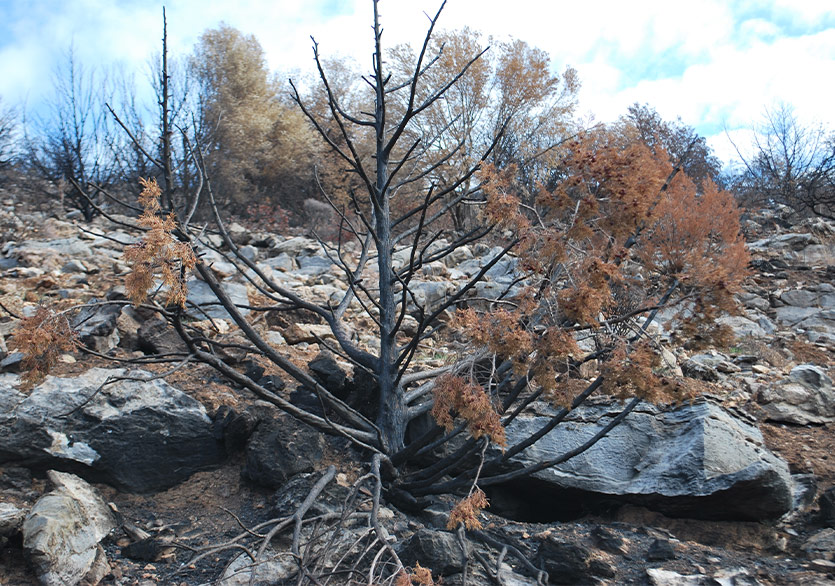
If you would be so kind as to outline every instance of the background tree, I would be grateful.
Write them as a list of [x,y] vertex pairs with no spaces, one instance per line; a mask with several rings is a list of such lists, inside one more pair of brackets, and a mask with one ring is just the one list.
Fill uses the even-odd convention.
[[60,187],[62,200],[65,196],[71,205],[81,211],[88,221],[97,213],[83,190],[94,193],[93,185],[108,187],[114,178],[114,169],[112,153],[113,143],[118,140],[113,121],[108,116],[105,105],[112,95],[112,86],[108,77],[95,70],[89,70],[77,60],[72,45],[65,55],[63,64],[53,74],[53,96],[44,115],[35,117],[32,126],[26,128],[26,164],[35,173]]
[[719,182],[723,163],[713,154],[704,137],[698,135],[695,129],[683,123],[680,118],[674,121],[664,121],[651,105],[635,103],[629,107],[626,115],[619,121],[620,131],[626,134],[633,133],[657,155],[668,156],[674,166],[680,165],[683,172],[699,186],[706,180]]
[[206,150],[205,160],[206,172],[211,176],[222,205],[231,205],[239,211],[257,198],[298,209],[304,198],[311,196],[315,183],[310,162],[313,157],[314,146],[308,125],[299,112],[280,97],[279,85],[270,76],[262,48],[254,36],[245,34],[223,23],[219,28],[206,31],[197,43],[190,61],[191,70],[198,87],[198,120],[200,140]]
[[0,172],[4,171],[11,165],[15,153],[18,136],[18,115],[16,110],[4,104],[0,98]]
[[803,125],[789,104],[779,104],[765,112],[763,122],[755,129],[751,155],[745,156],[737,149],[745,168],[739,179],[739,189],[746,200],[766,205],[772,202],[785,204],[802,214],[812,214],[835,220],[835,133],[820,125]]
[[[182,59],[171,58],[168,49],[167,22],[163,8],[163,26],[162,51],[149,59],[148,66],[149,79],[155,100],[152,108],[139,102],[133,77],[123,76],[115,100],[106,105],[110,114],[124,132],[119,150],[114,149],[114,158],[119,167],[121,180],[132,192],[140,181],[154,176],[162,186],[167,210],[189,205],[188,195],[199,186],[201,180],[192,146],[196,134],[192,114],[196,92],[187,67]],[[176,134],[181,137],[180,141],[174,140]]]
[[[321,83],[319,72],[304,79],[306,90],[296,87],[308,112],[317,119],[320,128],[339,148],[347,148],[345,135],[349,138],[358,157],[370,163],[373,159],[376,139],[371,129],[363,126],[340,127],[339,121],[332,114],[330,100],[337,100],[342,110],[353,112],[371,112],[374,108],[374,93],[362,78],[362,72],[357,63],[347,57],[322,57],[318,64],[328,80],[327,86]],[[362,180],[327,143],[317,140],[317,148],[314,161],[317,184],[323,198],[345,213],[351,214],[352,196],[366,189]],[[314,197],[320,196],[315,192]]]
[[[576,72],[568,66],[561,75],[552,73],[549,54],[520,40],[497,42],[487,50],[479,32],[465,28],[457,31],[441,31],[433,36],[429,49],[438,58],[425,72],[424,93],[455,81],[440,101],[433,103],[419,120],[412,121],[407,132],[421,140],[421,154],[427,169],[426,182],[445,187],[451,185],[463,169],[477,162],[479,157],[486,153],[486,160],[500,169],[515,165],[517,185],[531,197],[536,184],[548,180],[561,153],[557,147],[576,130],[572,119],[579,83]],[[418,58],[410,45],[398,45],[391,52],[391,66],[399,83],[406,83]],[[451,198],[463,204],[484,201],[478,193],[478,183],[469,179],[451,192]],[[454,226],[460,231],[473,223],[476,207],[455,204],[451,209]]]

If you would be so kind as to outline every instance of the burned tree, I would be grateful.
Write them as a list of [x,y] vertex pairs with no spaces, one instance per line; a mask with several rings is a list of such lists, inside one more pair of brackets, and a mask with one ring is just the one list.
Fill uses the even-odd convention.
[[765,112],[762,123],[754,129],[752,151],[748,157],[736,149],[745,167],[737,181],[737,188],[745,199],[761,205],[780,203],[787,205],[800,214],[809,214],[829,219],[835,219],[835,134],[822,125],[805,125],[788,104],[780,104]]
[[[206,262],[196,261],[196,269],[248,340],[247,351],[263,356],[318,396],[323,412],[296,405],[240,371],[223,358],[222,346],[189,328],[183,309],[170,305],[164,313],[185,340],[192,356],[215,367],[231,380],[324,432],[338,434],[383,457],[390,491],[410,495],[465,489],[475,482],[487,439],[504,445],[503,427],[534,401],[545,396],[565,408],[546,427],[484,463],[485,483],[503,480],[502,464],[546,433],[599,388],[630,400],[616,424],[642,399],[671,399],[687,391],[673,380],[658,374],[658,349],[645,332],[658,309],[686,300],[689,319],[681,321],[683,330],[708,335],[713,318],[732,307],[731,295],[744,273],[745,256],[731,196],[707,184],[701,191],[673,166],[639,143],[628,144],[602,129],[574,141],[560,172],[563,179],[551,190],[541,186],[527,205],[517,197],[513,166],[498,171],[485,163],[507,124],[499,125],[492,141],[456,179],[433,184],[433,171],[466,146],[461,142],[439,161],[432,151],[435,137],[422,135],[417,121],[479,61],[478,53],[436,88],[420,87],[441,56],[430,51],[432,35],[441,10],[433,17],[410,77],[395,85],[385,67],[379,12],[374,1],[374,71],[366,78],[374,111],[348,113],[331,87],[314,41],[314,53],[331,118],[325,121],[308,109],[294,84],[292,95],[321,137],[359,180],[362,189],[352,190],[347,208],[333,203],[341,225],[336,243],[320,242],[323,252],[344,273],[346,283],[340,298],[314,303],[274,279],[240,251],[227,232],[207,176],[206,190],[227,255],[266,301],[262,306],[237,307]],[[358,407],[335,395],[261,336],[244,310],[257,313],[290,309],[308,312],[327,324],[335,342],[319,341],[368,375],[377,403]],[[495,248],[477,272],[442,301],[429,306],[417,289],[421,270],[470,244],[489,239]],[[425,340],[457,327],[472,349],[451,365],[422,371],[416,357]],[[482,223],[464,233],[450,231],[445,216],[469,193],[458,188],[473,181],[487,199]],[[476,287],[499,262],[513,267],[513,280],[479,305]],[[350,337],[347,316],[360,312],[376,325],[377,345],[363,345]],[[472,437],[454,452],[426,466],[426,456],[464,431]],[[206,242],[193,235],[186,219],[165,229],[199,250]],[[406,433],[411,422],[431,412],[440,424],[414,437]],[[594,349],[582,351],[576,342],[580,333],[594,342]],[[598,366],[590,379],[579,368],[586,363]],[[361,140],[373,141],[373,155],[366,157]],[[572,456],[571,452],[541,465],[551,465]],[[170,257],[155,261],[162,266],[179,259]],[[415,320],[407,336],[405,322]]]
[[[229,380],[322,432],[340,435],[376,456],[387,495],[417,506],[419,497],[444,491],[468,495],[454,516],[468,527],[484,502],[476,486],[500,483],[558,464],[587,449],[627,416],[640,400],[678,400],[691,391],[660,370],[659,349],[647,331],[659,310],[685,309],[678,323],[682,334],[720,335],[712,320],[733,306],[732,296],[745,272],[746,256],[732,197],[709,183],[699,190],[681,171],[638,142],[625,142],[611,130],[598,129],[565,144],[570,153],[560,164],[557,183],[520,191],[514,165],[499,169],[487,163],[509,122],[498,125],[492,139],[455,178],[433,184],[434,172],[466,146],[460,141],[439,159],[432,150],[436,137],[423,135],[418,121],[479,61],[478,53],[437,87],[420,87],[441,56],[431,50],[432,35],[442,9],[433,17],[410,76],[396,84],[385,67],[378,3],[374,0],[374,68],[367,78],[373,110],[348,113],[331,87],[314,40],[314,53],[330,116],[325,121],[308,108],[294,85],[292,94],[305,116],[362,187],[350,191],[346,206],[332,200],[340,225],[335,243],[320,240],[321,250],[344,275],[339,295],[314,302],[283,283],[242,251],[227,231],[197,143],[191,155],[203,172],[203,184],[185,209],[172,209],[170,197],[159,204],[160,189],[149,181],[142,200],[144,238],[128,250],[134,269],[128,288],[137,303],[162,282],[169,294],[148,303],[173,326],[188,347],[181,357],[208,363]],[[371,404],[337,396],[260,334],[258,315],[284,311],[307,313],[327,325],[333,342],[320,338],[318,342],[354,365],[376,398]],[[561,424],[567,414],[599,390],[628,401],[620,414],[585,444],[533,466],[508,471],[509,460]],[[477,242],[491,244],[479,267],[443,299],[430,303],[420,289],[420,272]],[[187,302],[186,281],[192,268],[213,292],[246,341],[223,342],[192,322],[207,315]],[[242,351],[262,357],[317,396],[316,406],[295,403],[253,373],[240,371],[231,355]],[[203,255],[209,249],[234,264],[259,301],[236,303]],[[525,438],[507,438],[504,428],[542,398],[559,407],[549,421]],[[475,188],[486,200],[481,222],[465,232],[451,230],[447,215]],[[463,350],[454,363],[434,368],[421,367],[420,353],[428,339],[451,335]],[[350,335],[349,316],[362,315],[375,326],[375,343],[363,343]],[[214,214],[214,226],[194,226],[191,218],[201,192]],[[493,289],[479,288],[490,272],[501,268],[509,277]],[[359,143],[365,139],[374,145],[370,157]]]

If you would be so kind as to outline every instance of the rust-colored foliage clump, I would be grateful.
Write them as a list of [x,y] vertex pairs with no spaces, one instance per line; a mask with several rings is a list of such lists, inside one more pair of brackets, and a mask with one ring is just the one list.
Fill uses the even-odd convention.
[[[568,408],[590,377],[602,376],[604,391],[621,398],[637,397],[656,402],[682,400],[686,386],[662,373],[658,345],[650,343],[640,324],[657,308],[678,313],[679,334],[706,341],[727,342],[726,330],[715,325],[716,317],[735,310],[734,296],[746,274],[748,256],[739,227],[739,215],[733,196],[707,181],[700,189],[685,175],[672,167],[663,150],[652,151],[644,144],[605,129],[574,140],[560,170],[560,180],[548,186],[539,185],[533,201],[518,196],[513,169],[498,170],[488,166],[480,174],[485,195],[484,220],[501,228],[505,237],[518,240],[518,269],[525,273],[527,285],[517,296],[490,308],[460,310],[450,325],[471,343],[512,364],[515,373],[523,375],[553,403]],[[586,337],[596,349],[593,356],[578,349],[577,338]],[[442,407],[433,412],[442,424],[449,424],[449,412]],[[473,381],[461,380],[459,388],[477,384]]]
[[157,274],[161,279],[162,285],[168,288],[166,299],[166,303],[185,307],[187,292],[186,282],[188,272],[196,265],[196,257],[189,243],[177,241],[172,234],[176,227],[176,220],[172,213],[164,214],[159,203],[161,191],[155,179],[140,179],[143,189],[138,200],[143,207],[143,212],[138,221],[139,225],[147,229],[143,239],[127,248],[125,252],[125,259],[132,264],[132,270],[126,281],[126,288],[131,301],[135,304],[143,303],[154,285]]
[[11,340],[10,347],[24,354],[22,365],[21,389],[28,390],[43,381],[62,353],[73,351],[77,346],[77,337],[64,313],[57,313],[44,306],[39,306],[34,315],[22,319]]
[[405,569],[401,569],[395,582],[395,586],[411,586],[415,585],[424,586],[434,586],[435,584],[432,577],[431,571],[427,568],[421,566],[418,561],[412,571],[408,571]]
[[505,433],[498,414],[488,395],[481,386],[458,376],[444,375],[437,379],[434,389],[434,402],[431,414],[440,425],[449,431],[453,428],[453,412],[465,420],[469,431],[474,438],[485,436],[501,447],[506,445]]
[[451,512],[447,524],[447,529],[454,529],[463,523],[466,528],[472,530],[482,528],[482,524],[478,518],[479,512],[490,505],[484,492],[477,487],[470,495],[457,503]]

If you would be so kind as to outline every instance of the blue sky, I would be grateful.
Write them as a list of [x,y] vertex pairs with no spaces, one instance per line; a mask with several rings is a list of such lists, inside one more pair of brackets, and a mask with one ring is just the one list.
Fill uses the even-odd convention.
[[[829,0],[586,0],[449,0],[439,25],[447,29],[467,26],[498,37],[514,36],[550,52],[556,71],[572,64],[581,78],[580,111],[588,118],[605,122],[618,118],[632,102],[650,103],[666,118],[680,117],[707,137],[719,155],[726,159],[734,153],[724,129],[744,145],[748,129],[760,120],[765,108],[782,101],[792,104],[802,120],[821,122],[835,131],[835,2]],[[144,73],[148,57],[159,48],[162,2],[151,0],[0,0],[0,95],[4,102],[36,109],[49,92],[51,73],[72,41],[80,61],[88,66],[108,66],[116,62]],[[312,65],[309,35],[315,35],[324,54],[347,54],[366,66],[371,48],[371,0],[171,0],[166,4],[172,53],[187,53],[202,31],[223,21],[259,38],[272,69],[308,71]],[[424,12],[435,14],[440,0],[381,0],[380,9],[387,43],[421,41],[428,20]]]

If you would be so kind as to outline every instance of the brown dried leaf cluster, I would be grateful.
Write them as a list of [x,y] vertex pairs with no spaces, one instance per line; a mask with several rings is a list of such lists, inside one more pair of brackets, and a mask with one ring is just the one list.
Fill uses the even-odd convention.
[[472,309],[458,310],[452,323],[455,328],[465,332],[472,341],[503,357],[522,363],[533,350],[533,338],[530,333],[519,327],[517,313],[500,308],[486,316],[480,315]]
[[450,324],[471,342],[504,360],[512,360],[516,374],[524,374],[558,405],[568,406],[578,391],[576,359],[582,359],[572,333],[581,329],[591,334],[601,352],[589,367],[604,375],[607,391],[620,397],[637,396],[653,401],[680,398],[684,390],[680,382],[659,376],[658,349],[649,344],[630,345],[627,340],[638,332],[637,323],[660,301],[680,312],[678,335],[698,340],[727,343],[727,329],[715,326],[716,317],[736,309],[734,297],[747,273],[748,256],[739,227],[739,214],[733,196],[708,181],[699,189],[684,173],[675,171],[662,147],[651,151],[645,144],[605,128],[574,140],[561,167],[562,180],[550,186],[538,185],[535,201],[531,204],[517,187],[512,166],[501,171],[487,165],[481,173],[482,187],[487,197],[484,218],[519,239],[519,267],[528,273],[530,285],[511,302],[486,311],[461,310]]
[[421,566],[419,561],[411,571],[403,569],[399,573],[395,582],[395,586],[411,586],[415,585],[426,586],[434,586],[435,584],[430,570]]
[[474,438],[486,436],[497,445],[502,446],[506,445],[505,433],[498,414],[488,395],[481,386],[459,376],[449,375],[443,375],[437,379],[434,388],[434,402],[431,413],[437,423],[448,431],[454,427],[453,420],[453,414],[465,420],[469,431]]
[[173,214],[163,214],[159,201],[161,191],[155,179],[140,179],[143,189],[138,199],[144,210],[138,221],[139,225],[147,229],[143,239],[127,248],[125,252],[125,258],[132,266],[132,270],[126,279],[126,288],[131,301],[135,304],[141,303],[147,298],[149,291],[154,287],[155,279],[159,275],[163,286],[167,288],[166,303],[185,307],[187,292],[186,284],[188,272],[193,269],[196,263],[196,257],[189,243],[176,240],[172,234],[176,227],[176,221]]
[[638,397],[653,403],[666,402],[678,402],[691,397],[691,392],[696,387],[688,387],[682,382],[669,377],[657,374],[661,366],[661,361],[659,356],[649,343],[644,341],[629,347],[621,346],[614,350],[609,359],[602,365],[601,372],[604,377],[603,390],[616,398],[623,399]]
[[482,525],[478,517],[480,511],[489,506],[488,500],[484,492],[477,487],[474,492],[456,504],[450,513],[446,528],[451,530],[463,523],[466,528],[472,530],[477,529],[481,529]]
[[44,306],[39,306],[33,316],[22,319],[11,340],[10,347],[24,354],[22,365],[21,389],[28,390],[43,381],[62,353],[73,351],[78,345],[77,337],[64,313],[57,313]]

